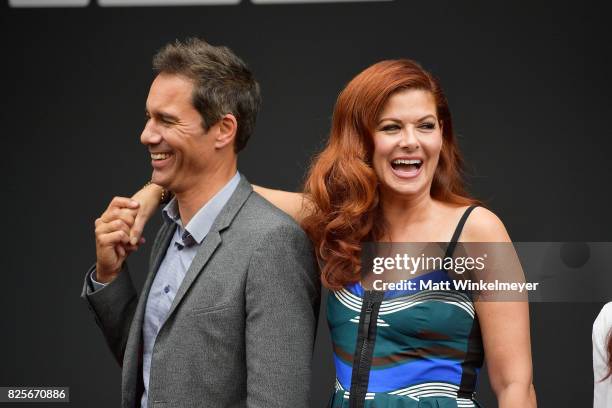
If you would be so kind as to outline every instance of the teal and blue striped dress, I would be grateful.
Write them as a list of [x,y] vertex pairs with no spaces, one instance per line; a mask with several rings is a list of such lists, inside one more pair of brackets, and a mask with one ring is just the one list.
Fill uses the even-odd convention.
[[[375,291],[365,291],[359,282],[330,293],[327,304],[327,316],[332,339],[336,373],[336,388],[329,405],[334,408],[432,408],[479,407],[474,398],[478,372],[482,365],[484,355],[479,324],[469,294],[456,291],[417,290]],[[466,219],[473,207],[469,207],[463,215],[448,246],[447,255],[451,256]],[[446,270],[435,270],[414,279],[441,282],[450,280]]]

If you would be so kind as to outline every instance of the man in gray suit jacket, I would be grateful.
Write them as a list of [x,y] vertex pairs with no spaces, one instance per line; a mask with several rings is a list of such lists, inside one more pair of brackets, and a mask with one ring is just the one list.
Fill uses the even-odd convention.
[[151,154],[153,170],[152,181],[175,194],[163,211],[164,222],[153,244],[149,270],[143,290],[138,297],[129,273],[126,258],[138,246],[128,240],[137,205],[126,198],[115,198],[96,223],[96,265],[87,273],[82,295],[87,301],[111,349],[122,368],[122,407],[228,407],[270,408],[307,407],[311,357],[317,318],[320,289],[310,243],[301,228],[290,218],[253,191],[246,179],[237,172],[237,152],[243,148],[253,130],[260,102],[259,87],[245,64],[227,48],[212,46],[201,40],[191,39],[186,42],[167,45],[153,58],[156,72],[146,103],[147,120],[141,139]]

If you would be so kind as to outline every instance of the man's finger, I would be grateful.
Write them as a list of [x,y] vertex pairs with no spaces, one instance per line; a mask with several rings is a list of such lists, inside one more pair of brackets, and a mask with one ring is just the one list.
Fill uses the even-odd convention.
[[117,245],[115,248],[115,250],[120,258],[122,258],[126,256],[126,249],[121,245]]
[[113,208],[106,211],[100,218],[101,221],[107,223],[119,219],[123,220],[127,224],[131,226],[134,222],[138,210],[129,209],[125,208]]
[[138,208],[140,204],[136,201],[126,197],[114,197],[111,201],[107,209],[108,210],[112,208],[125,208],[136,209]]
[[121,243],[126,244],[129,242],[129,235],[124,231],[120,230],[97,236],[97,241],[100,246],[114,246]]
[[117,231],[122,231],[129,235],[130,231],[130,227],[122,220],[118,219],[107,223],[102,223],[97,226],[95,230],[95,235],[98,236],[110,233]]

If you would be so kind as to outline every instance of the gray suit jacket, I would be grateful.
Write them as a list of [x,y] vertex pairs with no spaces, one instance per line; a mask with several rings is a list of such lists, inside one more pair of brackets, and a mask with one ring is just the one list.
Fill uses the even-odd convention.
[[[310,242],[299,226],[289,217],[253,191],[249,183],[243,178],[215,221],[185,276],[173,302],[166,321],[158,333],[152,354],[148,400],[150,408],[165,407],[171,408],[198,407],[300,408],[308,406],[311,360],[320,296],[320,286]],[[85,298],[112,351],[122,368],[122,408],[138,407],[143,389],[142,370],[142,329],[146,300],[155,275],[174,231],[172,224],[165,223],[158,233],[152,249],[149,273],[140,297],[136,292],[126,264],[116,279],[102,289],[92,292],[87,274],[81,297]]]

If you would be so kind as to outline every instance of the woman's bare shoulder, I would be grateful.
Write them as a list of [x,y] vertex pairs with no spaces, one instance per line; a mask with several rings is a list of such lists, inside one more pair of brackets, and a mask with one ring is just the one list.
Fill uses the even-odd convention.
[[500,218],[493,212],[485,207],[479,206],[474,209],[470,214],[465,224],[461,240],[468,242],[509,242],[510,238],[504,225]]

